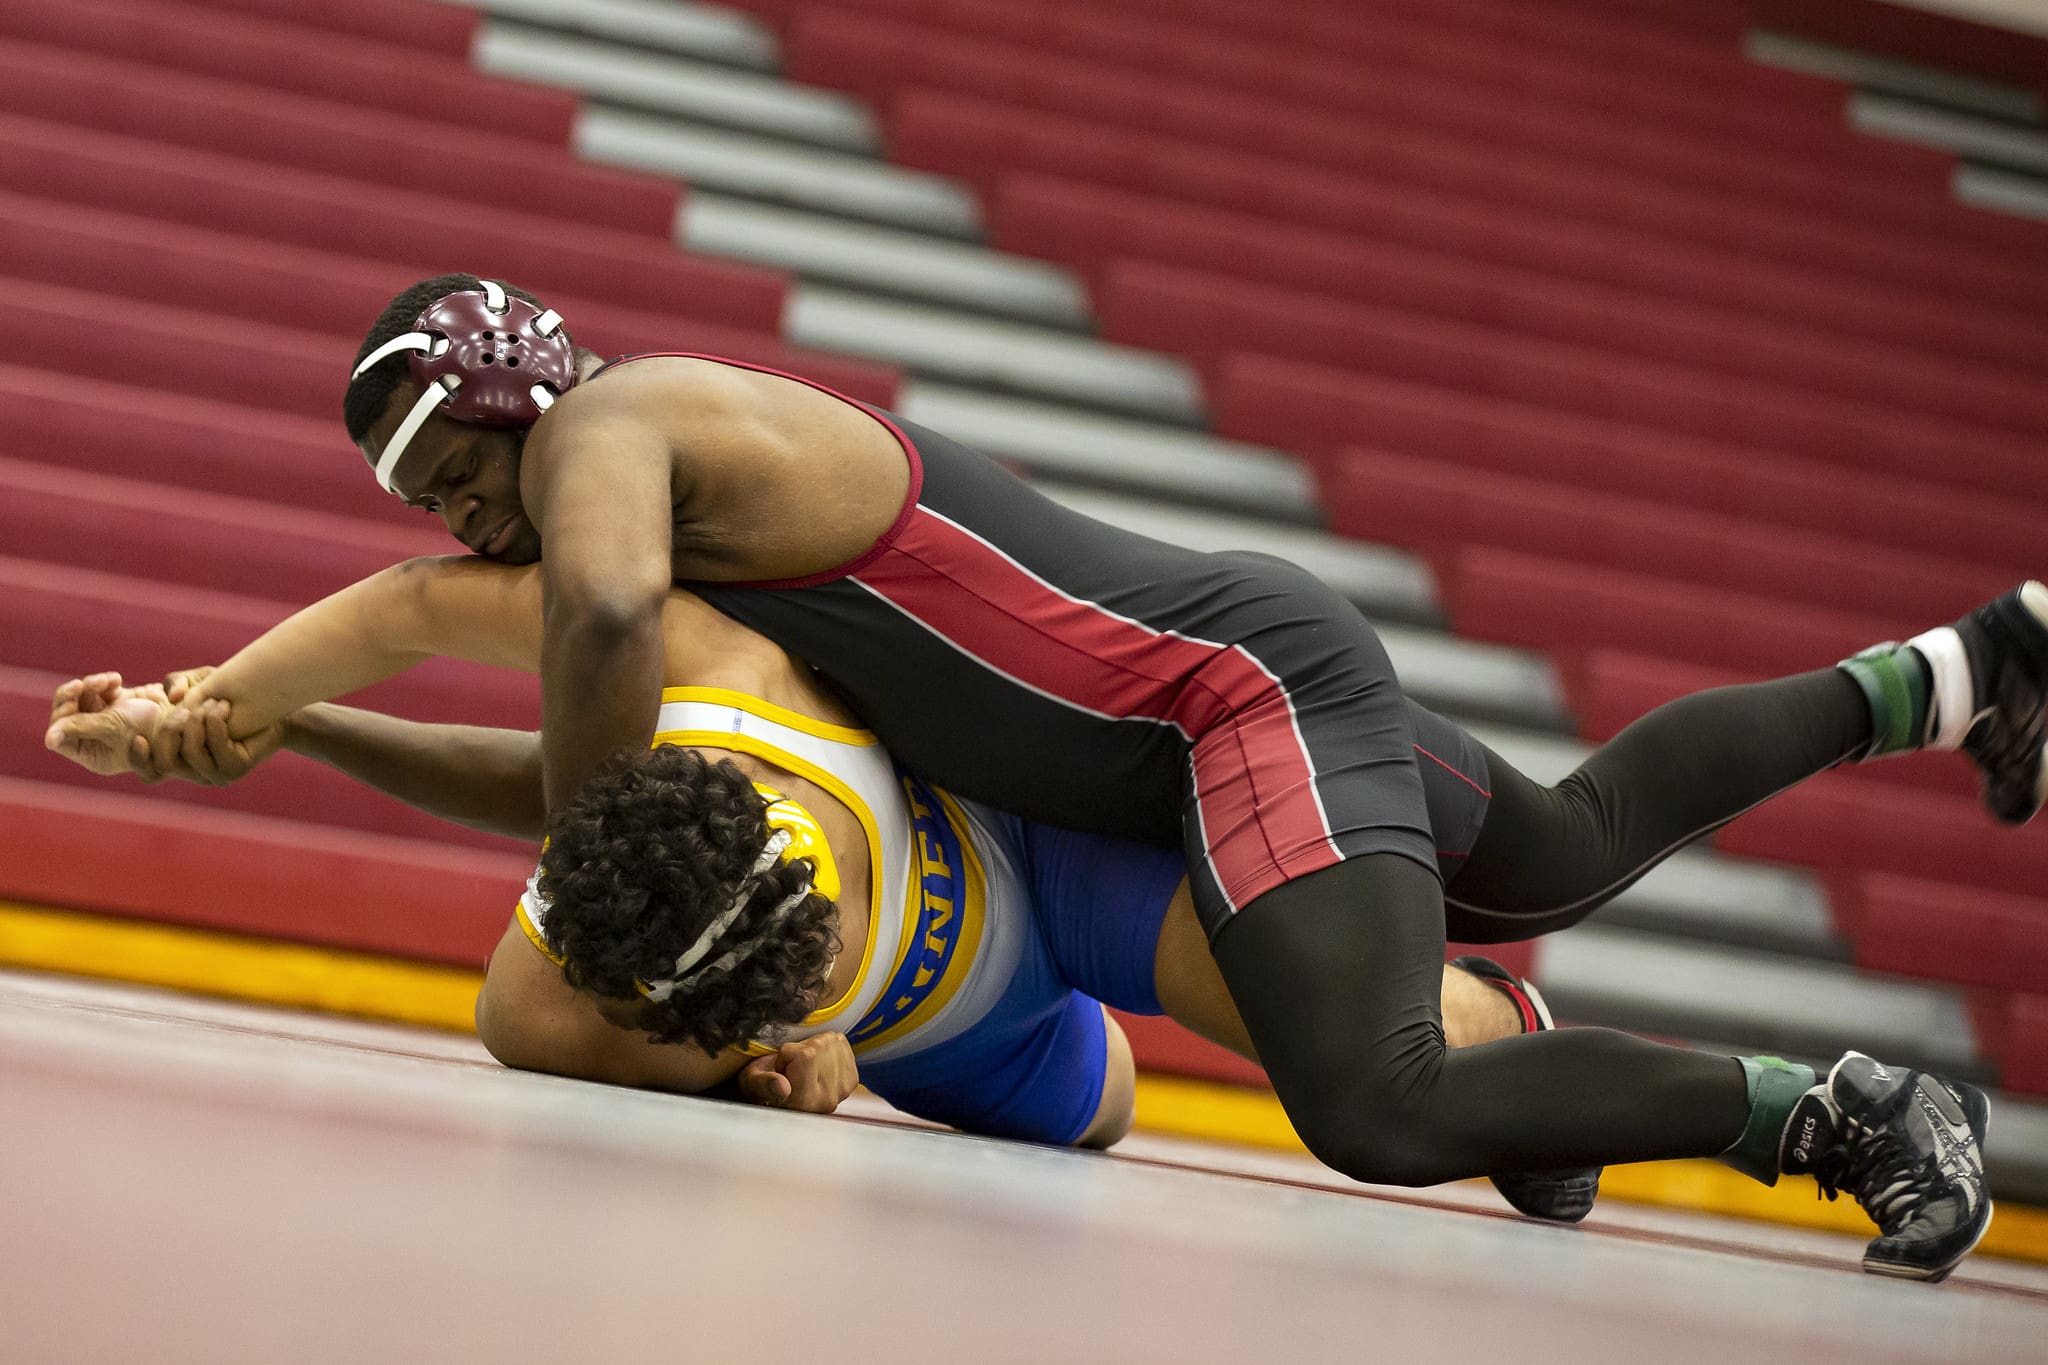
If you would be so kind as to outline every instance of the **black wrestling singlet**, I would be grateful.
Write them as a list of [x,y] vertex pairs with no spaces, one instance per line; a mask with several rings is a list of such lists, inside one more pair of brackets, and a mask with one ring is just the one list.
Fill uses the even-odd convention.
[[1451,724],[1405,701],[1380,641],[1352,604],[1305,571],[1267,555],[1195,552],[1118,529],[1058,506],[977,451],[858,403],[893,430],[912,465],[910,497],[896,524],[868,553],[830,573],[782,583],[681,585],[809,662],[830,679],[902,762],[939,786],[1035,820],[1185,847],[1197,904],[1212,936],[1236,909],[1286,881],[1366,853],[1398,852],[1445,873],[1469,850],[1484,815],[1486,768],[1477,744]]

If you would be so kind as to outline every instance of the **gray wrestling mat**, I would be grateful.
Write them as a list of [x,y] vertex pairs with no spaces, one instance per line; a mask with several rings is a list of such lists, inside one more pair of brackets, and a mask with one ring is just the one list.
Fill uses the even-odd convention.
[[871,1101],[834,1120],[632,1092],[501,1071],[470,1040],[51,978],[0,974],[0,1209],[0,1359],[49,1365],[123,1358],[157,1365],[406,1361],[1499,1361],[2037,1361],[2048,1334],[2048,1269],[1977,1258],[1941,1288],[1873,1280],[1853,1270],[1858,1243],[1837,1237],[1613,1206],[1576,1231],[1523,1223],[1479,1191],[1384,1192],[1343,1185],[1305,1161],[1153,1139],[1112,1158],[973,1139],[900,1124]]

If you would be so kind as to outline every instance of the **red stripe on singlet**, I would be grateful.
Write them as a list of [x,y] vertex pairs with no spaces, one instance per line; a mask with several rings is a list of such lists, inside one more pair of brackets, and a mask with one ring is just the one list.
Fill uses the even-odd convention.
[[[922,506],[885,551],[852,578],[979,663],[1051,699],[1107,718],[1152,720],[1173,725],[1195,744],[1195,777],[1205,837],[1216,878],[1234,905],[1293,876],[1339,860],[1314,784],[1314,770],[1283,686],[1242,648],[1191,638],[1145,625],[1064,592],[1027,570],[985,539]],[[1286,874],[1274,867],[1280,856],[1289,858]]]

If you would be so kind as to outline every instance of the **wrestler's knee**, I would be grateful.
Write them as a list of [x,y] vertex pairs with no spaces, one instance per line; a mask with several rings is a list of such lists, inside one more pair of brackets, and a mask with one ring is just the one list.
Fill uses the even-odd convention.
[[1330,1096],[1331,1104],[1310,1106],[1310,1113],[1297,1116],[1290,1109],[1297,1131],[1313,1155],[1336,1171],[1361,1182],[1411,1187],[1433,1184],[1442,1179],[1427,1105],[1411,1097],[1403,1098],[1390,1086],[1382,1091]]
[[1441,1030],[1418,1024],[1407,1028],[1303,1096],[1297,1084],[1282,1099],[1302,1141],[1318,1159],[1343,1174],[1368,1183],[1412,1186],[1435,1183],[1441,1178],[1436,1149],[1434,1091],[1448,1051]]

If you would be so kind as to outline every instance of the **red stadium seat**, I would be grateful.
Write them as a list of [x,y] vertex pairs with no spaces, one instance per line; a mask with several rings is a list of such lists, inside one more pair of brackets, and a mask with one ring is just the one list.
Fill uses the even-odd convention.
[[346,515],[383,520],[393,516],[394,500],[366,476],[362,456],[347,446],[339,422],[331,414],[318,419],[45,370],[0,364],[0,424],[8,457],[150,481],[173,481],[187,488],[246,497],[259,495],[281,505],[322,509]]
[[[126,577],[76,565],[59,566],[0,557],[0,665],[67,675],[110,669],[131,678],[154,679],[180,668],[223,661],[300,605]],[[539,725],[538,687],[532,677],[439,658],[359,693],[364,705],[410,718],[534,729]]]
[[1995,893],[1979,888],[1875,874],[1854,879],[1845,895],[1856,903],[1849,917],[1856,963],[1865,968],[1983,987],[2048,994],[2048,901]]
[[[2039,438],[2021,432],[2043,427],[2033,395],[2015,393],[1997,415],[2006,419],[2004,430],[1868,404],[1823,397],[1766,381],[1700,373],[1697,368],[1631,358],[1591,347],[1505,335],[1494,329],[1351,305],[1337,305],[1251,286],[1218,289],[1200,278],[1161,266],[1113,267],[1102,305],[1104,334],[1127,345],[1184,351],[1216,371],[1230,353],[1283,355],[1380,376],[1431,384],[1673,431],[1812,455],[1911,475],[1926,465],[1926,451],[1941,448],[1957,463],[1972,464],[1996,482],[2025,488],[2040,459]],[[1321,389],[1342,382],[1333,374],[1315,381]]]
[[778,329],[787,284],[770,271],[686,256],[664,241],[497,208],[485,214],[467,200],[426,195],[0,114],[0,189],[210,229],[229,223],[242,235],[381,260],[426,274],[446,270],[454,256],[471,269],[514,281],[539,293],[558,292],[651,311],[671,311],[739,326]]
[[81,469],[0,458],[0,542],[11,557],[55,564],[75,563],[148,581],[230,592],[246,592],[256,584],[271,599],[309,603],[406,558],[462,552],[437,520],[413,512],[402,519],[395,501],[375,520],[245,498],[112,477]]
[[468,61],[480,19],[471,9],[419,0],[353,0],[347,5],[309,6],[298,0],[188,0],[196,6],[215,13],[222,24],[250,17],[301,24],[307,27],[385,44],[402,51],[433,54],[459,63]]
[[1730,854],[1843,873],[1887,873],[2004,893],[2048,884],[2048,823],[2016,829],[1995,821],[1976,800],[1855,777],[1845,771],[1820,777],[1762,804],[1714,836],[1714,846]]
[[1483,545],[1843,611],[1861,611],[1902,628],[1948,621],[2012,586],[2007,575],[1991,567],[1945,561],[1873,543],[1804,535],[1646,499],[1632,499],[1430,461],[1353,448],[1322,483],[1333,528],[1364,539],[1418,548]]
[[[1986,250],[1954,242],[1933,253],[1912,233],[1893,234],[1872,226],[1809,221],[1782,211],[1762,216],[1673,191],[1607,190],[1549,175],[1520,181],[1509,158],[1482,175],[1444,163],[1437,157],[1418,158],[1412,174],[1377,178],[1329,172],[1271,158],[1215,150],[1199,142],[1112,130],[1093,123],[958,95],[912,90],[898,100],[891,123],[891,156],[904,164],[966,179],[988,192],[1006,170],[1056,173],[1227,208],[1255,202],[1275,222],[1361,233],[1418,233],[1421,219],[1464,219],[1469,233],[1518,238],[1524,256],[1537,252],[1565,261],[1597,262],[1618,238],[1639,247],[1646,240],[1725,256],[1772,261],[1832,276],[1879,281],[1900,289],[1963,295],[1998,308],[2048,305],[2048,283],[2014,270],[2011,249]],[[1458,183],[1429,180],[1431,166]]]
[[481,75],[436,55],[248,15],[224,23],[217,11],[175,0],[10,0],[0,11],[0,33],[11,38],[315,97],[566,147],[579,101],[575,95]]
[[[415,281],[417,273],[402,267],[0,192],[0,268],[41,281],[260,321],[287,320],[297,327],[335,334],[354,345],[391,296]],[[733,328],[688,317],[663,317],[551,292],[547,300],[569,319],[577,340],[602,354],[663,350],[703,351],[801,373],[865,401],[889,405],[896,397],[898,376],[885,365],[789,347],[772,333]]]
[[228,811],[207,810],[125,794],[0,777],[0,823],[9,831],[9,856],[0,862],[0,898],[478,967],[503,932],[532,861],[522,855],[313,826]]
[[[1736,81],[1747,82],[1762,104],[1729,96],[1724,79],[1719,97],[1702,97],[1696,86],[1653,69],[1452,32],[1425,32],[1412,26],[1377,43],[1369,57],[1371,73],[1432,83],[1448,97],[1539,107],[1573,107],[1615,123],[1702,131],[1765,155],[1888,172],[1926,160],[1919,152],[1851,137],[1840,121],[1840,94],[1827,84],[1737,66]],[[1122,63],[1209,88],[1237,89],[1263,95],[1282,90],[1304,105],[1370,111],[1376,104],[1357,58],[1323,46],[1271,41],[1193,26],[1175,16],[1110,12],[1081,0],[1052,4],[1010,0],[834,0],[833,8],[896,18],[1075,58]],[[739,0],[738,7],[761,15],[787,31],[810,6],[798,0]]]
[[1445,98],[1441,83],[1384,71],[1358,86],[1371,108],[1333,109],[1295,102],[1288,87],[1258,95],[1192,84],[1135,67],[1104,64],[828,7],[813,8],[797,17],[786,45],[785,68],[793,78],[849,91],[885,107],[905,90],[935,90],[980,96],[1129,130],[1196,139],[1217,147],[1363,174],[1420,175],[1435,184],[1495,187],[1503,154],[1513,157],[1519,177],[1551,182],[1579,208],[1591,207],[1586,187],[1595,182],[1677,188],[1759,212],[1779,207],[1850,221],[1881,221],[1985,244],[2040,245],[2048,231],[2020,220],[1969,212],[1946,196],[1947,158],[1928,153],[1895,176],[1851,175],[1809,162],[1781,162],[1763,153],[1734,153],[1712,141],[1585,114],[1567,107]]
[[5,281],[16,325],[0,330],[0,362],[73,371],[91,378],[121,381],[146,375],[151,385],[224,402],[248,403],[305,416],[334,414],[355,348],[345,337],[262,323],[13,280]]
[[530,141],[352,105],[307,98],[37,45],[0,40],[0,112],[406,189],[437,196],[472,194],[484,204],[516,203],[522,212],[666,239],[673,226],[680,191],[672,181],[579,163],[566,147],[544,148]]
[[[1500,433],[1524,448],[1543,445],[1546,430],[1561,433],[1566,448],[1608,445],[1615,464],[1658,449],[1666,436],[1680,442],[1677,448],[1705,455],[1718,451],[1767,465],[1783,461],[1793,452],[1734,441],[1713,442],[1673,432],[1520,402],[1506,403],[1497,395],[1459,394],[1346,370],[1256,356],[1235,355],[1224,361],[1210,399],[1217,429],[1224,434],[1315,453],[1366,440],[1390,449],[1465,459],[1455,443],[1421,444],[1405,430],[1401,407],[1428,421],[1450,412],[1469,421],[1472,413],[1484,421],[1510,419],[1527,434],[1505,429]],[[2025,439],[1996,433],[1978,437],[1952,459],[1929,460],[1926,448],[1890,447],[1875,434],[1860,466],[1850,460],[1854,450],[1833,451],[1837,481],[1846,484],[1887,473],[1990,494],[2025,504],[2048,492],[2039,476],[2039,449]],[[1532,452],[1520,467],[1538,473],[1546,461]]]
[[[1125,258],[1177,264],[1227,277],[1294,287],[1330,298],[1414,308],[1571,340],[1603,339],[1618,348],[1748,373],[1821,370],[1861,362],[1911,372],[1925,354],[1969,360],[1965,374],[2010,371],[2032,377],[2048,371],[2048,330],[2040,322],[1945,299],[1909,295],[1860,281],[1825,279],[1787,267],[1611,241],[1603,255],[1570,259],[1567,273],[1515,251],[1518,241],[1474,237],[1476,225],[1455,217],[1394,235],[1353,235],[1275,224],[1242,210],[1202,208],[1157,196],[1038,175],[1003,176],[991,209],[991,236],[1005,249],[1061,261],[1099,281],[1112,263]],[[1912,387],[1938,382],[1945,371],[1938,363]],[[1806,357],[1784,360],[1788,347]]]
[[2048,1095],[2048,993],[2040,994],[2016,994],[1988,1001],[1977,1017],[1979,1034],[1985,1038],[1987,1049],[1999,1063],[2001,1084],[2009,1089],[2031,1095]]
[[[1843,397],[1818,393],[1781,349],[1761,351],[1743,373],[1686,354],[1646,359],[1614,341],[1595,313],[1570,337],[1519,335],[1492,317],[1445,317],[1442,306],[1411,311],[1216,278],[1197,271],[1138,262],[1116,262],[1102,272],[1096,311],[1104,336],[1124,344],[1185,353],[1213,374],[1227,354],[1240,352],[1298,359],[1746,442],[1815,453],[1860,452],[1882,445],[1869,432],[1889,433],[1904,418],[1928,414],[1965,441],[1994,426],[2028,439],[2048,430],[2048,397],[2034,378],[1946,374],[1916,357],[1858,372],[1826,353],[1812,354],[1810,367],[1857,391]],[[1547,315],[1537,326],[1551,333],[1567,330],[1570,313]],[[1693,336],[1692,351],[1707,349],[1716,340]],[[1531,299],[1521,314],[1545,311]],[[1924,440],[1951,448],[1930,430]]]
[[1914,7],[1870,3],[1866,0],[1748,0],[1747,7],[1757,27],[1809,37],[1862,51],[1892,56],[1908,62],[2029,86],[2048,97],[2048,40],[2002,26],[1980,24]]
[[1897,636],[1899,623],[1888,616],[1856,615],[1795,605],[1733,592],[1470,545],[1456,551],[1444,593],[1453,623],[1461,634],[1539,649],[1612,648],[1651,656],[1776,676],[1826,666],[1870,644]]

